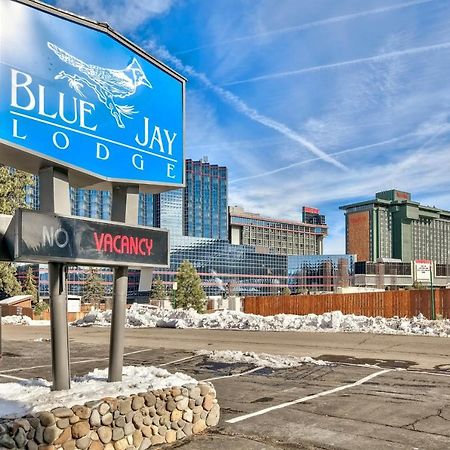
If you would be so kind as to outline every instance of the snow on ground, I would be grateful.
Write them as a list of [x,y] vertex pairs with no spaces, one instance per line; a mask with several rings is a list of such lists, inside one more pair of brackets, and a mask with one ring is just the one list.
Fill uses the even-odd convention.
[[6,316],[1,318],[1,320],[2,324],[15,325],[41,326],[46,326],[50,325],[50,321],[46,320],[32,320],[30,317],[22,315],[13,315],[9,316]]
[[276,369],[283,369],[301,366],[304,364],[313,364],[322,366],[329,365],[331,363],[309,357],[299,357],[274,355],[263,353],[246,352],[226,350],[227,351],[216,351],[201,350],[196,352],[196,354],[207,356],[210,360],[218,362],[235,363],[245,363],[254,365],[258,367],[266,367]]
[[[385,334],[424,335],[450,337],[450,319],[430,321],[421,315],[411,318],[389,318],[358,316],[353,314],[345,315],[339,311],[325,313],[321,315],[311,314],[301,316],[295,315],[281,314],[267,317],[239,312],[223,310],[208,314],[200,314],[192,310],[170,310],[150,308],[146,305],[135,304],[127,311],[126,326],[131,327],[201,328],[264,331],[282,331],[359,332]],[[73,322],[73,326],[109,326],[111,321],[111,311],[102,312],[95,310],[88,313],[83,319]]]
[[0,418],[12,418],[21,417],[28,414],[44,410],[49,410],[55,407],[64,406],[70,407],[76,404],[82,404],[91,400],[99,400],[104,397],[111,396],[116,397],[122,395],[128,395],[151,390],[183,385],[192,383],[197,384],[196,380],[187,375],[178,372],[173,374],[164,369],[154,367],[134,366],[123,367],[123,378],[122,382],[107,383],[107,369],[97,369],[81,377],[73,378],[70,391],[51,391],[51,383],[43,379],[33,379],[10,383],[0,383]]

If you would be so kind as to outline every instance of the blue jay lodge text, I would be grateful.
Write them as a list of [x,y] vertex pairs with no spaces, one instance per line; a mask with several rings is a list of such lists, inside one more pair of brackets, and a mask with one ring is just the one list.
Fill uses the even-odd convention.
[[[153,155],[167,160],[166,178],[175,178],[175,165],[178,161],[173,156],[174,145],[178,134],[152,123],[150,117],[144,117],[133,121],[134,142],[118,142],[109,136],[102,136],[96,135],[98,125],[95,120],[96,105],[86,100],[74,96],[70,97],[63,92],[51,90],[40,84],[34,83],[31,75],[11,68],[11,95],[10,102],[12,118],[12,135],[18,143],[27,141],[35,128],[29,126],[30,120],[53,126],[55,131],[49,132],[47,145],[61,151],[70,150],[71,140],[79,133],[93,139],[92,154],[97,162],[105,162],[109,160],[112,148],[118,145],[132,152],[127,162],[137,170],[146,171],[146,164],[152,164],[146,158]],[[125,156],[128,152],[122,152],[123,164],[126,164]],[[44,140],[45,136],[40,135],[39,139]],[[107,120],[102,117],[102,121]]]

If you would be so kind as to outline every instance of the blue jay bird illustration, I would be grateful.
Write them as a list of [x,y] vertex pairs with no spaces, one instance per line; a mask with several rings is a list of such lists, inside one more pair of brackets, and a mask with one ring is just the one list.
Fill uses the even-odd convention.
[[108,108],[120,128],[124,128],[125,126],[122,120],[122,116],[129,118],[139,112],[134,110],[134,106],[128,105],[118,105],[115,101],[116,98],[125,98],[134,94],[139,86],[143,85],[152,88],[152,86],[136,58],[125,68],[121,70],[105,68],[86,63],[57,46],[51,42],[47,42],[48,47],[57,55],[59,59],[75,68],[86,77],[75,74],[69,74],[64,71],[60,71],[55,77],[55,79],[67,79],[69,86],[77,92],[80,96],[85,97],[82,89],[85,85],[91,88],[97,96],[98,100]]

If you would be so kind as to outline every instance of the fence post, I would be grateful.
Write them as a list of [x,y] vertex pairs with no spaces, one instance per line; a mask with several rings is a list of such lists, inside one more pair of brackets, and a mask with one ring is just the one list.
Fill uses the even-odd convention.
[[431,290],[431,319],[434,320],[436,319],[435,308],[435,301],[433,285],[433,267],[432,265],[430,272]]

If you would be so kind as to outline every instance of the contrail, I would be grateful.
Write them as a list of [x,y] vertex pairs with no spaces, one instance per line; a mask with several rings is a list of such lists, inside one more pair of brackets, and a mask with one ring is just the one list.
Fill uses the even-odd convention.
[[361,64],[369,62],[377,62],[397,58],[403,56],[415,55],[432,51],[436,51],[450,48],[450,42],[446,42],[438,44],[417,47],[385,53],[369,57],[361,58],[322,65],[309,67],[301,69],[270,74],[260,76],[246,79],[229,82],[224,84],[224,86],[229,86],[253,82],[258,81],[267,80],[303,74],[306,73],[317,72],[335,68]]
[[[311,158],[306,160],[301,161],[285,166],[272,170],[249,176],[234,179],[229,181],[229,184],[231,184],[252,179],[263,177],[284,171],[296,167],[307,164],[316,161],[320,158]],[[416,136],[418,134],[414,132],[415,133],[409,133],[387,140],[375,143],[362,146],[355,147],[343,150],[333,153],[329,156],[336,156],[357,151],[364,150],[377,147],[382,146],[400,141],[408,137]]]
[[351,14],[332,17],[330,18],[311,22],[295,26],[249,35],[214,43],[208,44],[185,50],[177,52],[176,55],[185,54],[193,52],[201,49],[219,47],[225,44],[239,42],[286,33],[306,30],[322,26],[341,22],[358,18],[389,12],[414,6],[429,3],[435,0],[418,0],[409,2],[402,3],[386,7],[373,9]]
[[153,41],[146,42],[146,47],[160,58],[169,62],[178,70],[186,74],[199,80],[205,87],[213,92],[237,111],[254,121],[274,130],[294,141],[301,144],[320,159],[344,170],[348,170],[346,166],[330,156],[312,143],[286,125],[261,114],[255,109],[250,107],[241,99],[232,93],[222,88],[215,85],[207,78],[205,74],[198,72],[190,66],[185,66],[179,59],[172,55],[165,49],[157,46]]

